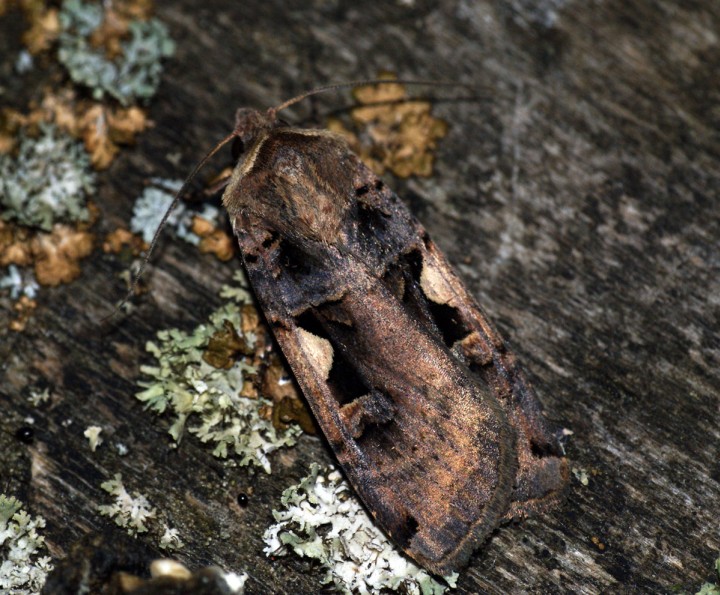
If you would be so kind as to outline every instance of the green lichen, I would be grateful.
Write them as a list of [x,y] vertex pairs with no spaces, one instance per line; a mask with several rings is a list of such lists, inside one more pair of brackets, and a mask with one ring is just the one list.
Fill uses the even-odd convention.
[[442,595],[449,587],[454,587],[458,574],[444,577],[447,585],[441,583],[398,551],[375,525],[338,471],[331,469],[322,473],[318,465],[313,463],[309,475],[298,484],[285,490],[281,498],[282,510],[272,512],[276,522],[264,533],[266,555],[282,555],[290,548],[296,555],[317,559],[328,571],[322,582],[332,583],[344,593],[368,594],[388,590],[397,590],[414,595]]
[[0,562],[0,592],[16,595],[29,595],[39,593],[45,582],[47,575],[53,568],[50,557],[37,557],[39,550],[44,547],[44,538],[36,532],[45,527],[45,520],[39,516],[32,519],[28,513],[22,509],[22,503],[13,497],[0,494]]
[[102,50],[90,46],[90,35],[101,26],[104,17],[102,4],[86,3],[79,0],[65,0],[59,15],[61,30],[59,38],[59,58],[68,71],[73,81],[90,88],[95,99],[102,99],[106,94],[116,99],[123,105],[129,105],[141,100],[146,100],[154,95],[159,84],[162,71],[162,59],[171,56],[176,48],[164,24],[156,19],[144,21],[132,21],[129,25],[129,39],[122,44],[122,50],[119,56],[109,59]]
[[[160,414],[168,412],[175,418],[168,432],[177,444],[186,429],[203,441],[214,444],[213,454],[220,458],[232,457],[236,464],[261,466],[268,474],[272,468],[267,455],[281,447],[293,445],[301,429],[295,426],[282,432],[275,429],[270,421],[260,415],[260,409],[271,404],[268,400],[261,398],[253,399],[240,396],[246,377],[255,371],[252,366],[240,359],[228,370],[213,368],[201,358],[211,336],[224,328],[225,321],[229,321],[236,330],[241,328],[241,304],[249,302],[250,298],[244,276],[240,274],[235,277],[240,286],[223,288],[222,296],[232,296],[232,300],[211,314],[208,323],[201,325],[189,333],[176,329],[160,331],[157,341],[147,343],[146,349],[155,357],[156,364],[141,366],[141,372],[150,379],[142,379],[138,384],[145,389],[135,395],[150,409]],[[251,346],[255,342],[255,337],[249,334],[244,337]]]
[[38,227],[49,232],[55,222],[74,222],[87,220],[89,215],[85,200],[94,190],[95,176],[90,167],[90,160],[82,145],[67,135],[59,132],[53,125],[41,125],[39,138],[21,137],[17,156],[0,155],[0,203],[3,220],[14,220],[23,225]]

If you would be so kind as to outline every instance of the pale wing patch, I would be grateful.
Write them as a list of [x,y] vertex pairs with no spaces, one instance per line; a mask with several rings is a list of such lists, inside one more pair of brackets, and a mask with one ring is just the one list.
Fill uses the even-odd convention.
[[306,354],[311,365],[324,380],[327,380],[333,363],[333,350],[329,341],[323,338],[313,334],[302,328],[297,328],[297,335],[300,340],[302,351]]
[[451,286],[443,277],[441,269],[432,263],[428,263],[426,259],[423,264],[420,280],[421,287],[427,298],[432,301],[439,304],[446,304],[450,302],[455,295]]

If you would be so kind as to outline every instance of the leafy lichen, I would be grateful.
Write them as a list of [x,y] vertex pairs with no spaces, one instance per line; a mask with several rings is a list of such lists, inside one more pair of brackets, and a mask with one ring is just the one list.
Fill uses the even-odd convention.
[[0,592],[18,595],[27,595],[39,593],[45,582],[47,575],[53,568],[50,557],[37,557],[39,550],[44,547],[44,538],[36,531],[45,527],[45,520],[41,517],[31,518],[29,514],[22,509],[22,503],[15,498],[0,494],[0,564]]
[[160,538],[159,545],[160,548],[168,550],[177,550],[181,549],[185,546],[184,542],[180,538],[178,529],[169,527],[170,526],[165,525],[163,534]]
[[102,429],[101,427],[94,425],[87,427],[83,433],[84,437],[88,439],[90,448],[92,452],[95,452],[98,446],[103,443],[103,439],[100,436]]
[[[317,464],[313,464],[309,475],[298,484],[285,490],[281,498],[282,510],[272,512],[276,522],[264,533],[266,555],[282,555],[288,548],[298,555],[317,559],[328,571],[324,579],[324,583],[332,583],[343,592],[365,594],[388,590],[401,590],[412,595],[442,595],[448,588],[395,549],[389,541],[375,525],[338,471],[331,469],[323,474]],[[448,585],[454,588],[457,573],[444,578]]]
[[116,473],[114,478],[100,484],[103,490],[115,497],[114,503],[109,505],[101,505],[97,507],[101,514],[114,519],[117,525],[126,529],[130,535],[134,536],[148,531],[147,523],[156,516],[156,511],[145,496],[137,492],[130,496],[123,484],[121,473]]
[[89,214],[86,204],[86,197],[94,191],[95,177],[90,168],[90,161],[82,145],[67,135],[59,132],[53,125],[41,124],[39,138],[22,137],[16,157],[0,154],[0,203],[3,219],[16,221],[21,224],[49,231],[55,222],[75,222],[88,220]]
[[103,4],[87,3],[77,0],[66,0],[59,14],[61,32],[59,38],[59,58],[75,82],[90,88],[95,99],[100,99],[107,94],[116,99],[123,105],[128,105],[140,100],[146,100],[155,95],[162,71],[162,59],[174,54],[175,44],[170,38],[166,26],[156,19],[130,21],[127,31],[129,38],[121,43],[119,53],[111,57],[101,48],[94,47],[92,37],[102,27],[106,16]]
[[[148,343],[146,349],[156,358],[156,365],[141,366],[141,372],[149,378],[138,382],[144,389],[136,395],[150,409],[161,414],[169,410],[175,418],[168,432],[179,443],[185,428],[204,442],[214,443],[213,455],[222,458],[235,455],[234,460],[240,465],[257,465],[269,473],[271,469],[268,454],[282,447],[293,445],[300,430],[296,425],[284,431],[278,431],[262,412],[272,404],[264,398],[248,398],[240,394],[247,377],[256,370],[240,358],[228,369],[219,369],[212,366],[202,358],[211,338],[229,323],[236,329],[242,329],[242,304],[249,302],[250,298],[244,278],[241,273],[236,279],[241,287],[224,287],[221,295],[232,300],[211,314],[208,323],[200,325],[190,333],[175,329],[160,331],[157,341]],[[245,338],[250,346],[256,341],[252,333],[246,333]]]

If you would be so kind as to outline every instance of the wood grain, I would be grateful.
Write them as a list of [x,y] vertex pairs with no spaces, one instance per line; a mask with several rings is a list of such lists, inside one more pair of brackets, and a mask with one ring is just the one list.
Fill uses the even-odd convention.
[[[96,199],[102,216],[97,229],[107,231],[129,220],[133,199],[150,176],[182,177],[199,156],[229,131],[236,106],[266,107],[325,81],[370,77],[387,68],[404,76],[459,81],[480,87],[480,100],[436,102],[435,112],[451,123],[432,178],[390,182],[428,229],[523,361],[550,418],[572,431],[567,450],[573,466],[588,473],[589,482],[572,481],[565,504],[550,513],[500,530],[461,577],[457,593],[644,592],[693,591],[710,578],[720,547],[717,519],[720,473],[720,343],[718,336],[720,305],[720,140],[719,131],[720,5],[708,2],[465,1],[356,3],[345,0],[234,2],[183,0],[158,7],[179,48],[149,109],[156,126],[102,174]],[[103,496],[99,484],[117,472],[182,527],[187,545],[179,556],[190,566],[213,564],[250,573],[249,593],[315,593],[323,572],[300,559],[265,559],[260,538],[283,489],[306,473],[310,461],[331,462],[328,447],[313,437],[274,459],[272,476],[223,468],[196,439],[169,450],[164,427],[146,414],[133,396],[146,341],[169,325],[191,329],[218,305],[217,291],[239,263],[223,265],[185,245],[165,241],[147,278],[152,291],[139,300],[137,311],[106,335],[96,325],[123,293],[122,263],[97,251],[75,284],[42,291],[34,318],[22,334],[1,330],[0,367],[0,490],[23,499],[31,511],[48,519],[46,534],[52,556],[62,557],[77,539],[108,524],[94,509]],[[20,47],[17,18],[0,19],[0,72],[3,103],[17,107],[38,94],[52,64],[21,78],[11,68]],[[130,447],[134,456],[123,459],[110,447],[91,453],[81,432],[90,424],[101,425]],[[329,111],[347,105],[347,97],[327,95],[290,111],[287,119],[322,122]],[[36,439],[30,447],[12,437],[27,415],[35,417]],[[26,402],[31,388],[51,387],[52,402],[37,411]],[[234,497],[252,485],[255,492],[248,508],[238,508]],[[9,318],[9,300],[2,297],[3,318]]]

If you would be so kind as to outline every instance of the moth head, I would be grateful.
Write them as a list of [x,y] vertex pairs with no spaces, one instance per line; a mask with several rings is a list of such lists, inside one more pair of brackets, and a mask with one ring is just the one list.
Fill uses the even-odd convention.
[[275,116],[275,112],[271,109],[264,113],[251,108],[241,108],[236,111],[234,134],[236,140],[240,145],[238,153],[243,152],[253,145],[254,141],[261,133],[270,129],[274,126],[277,120]]

